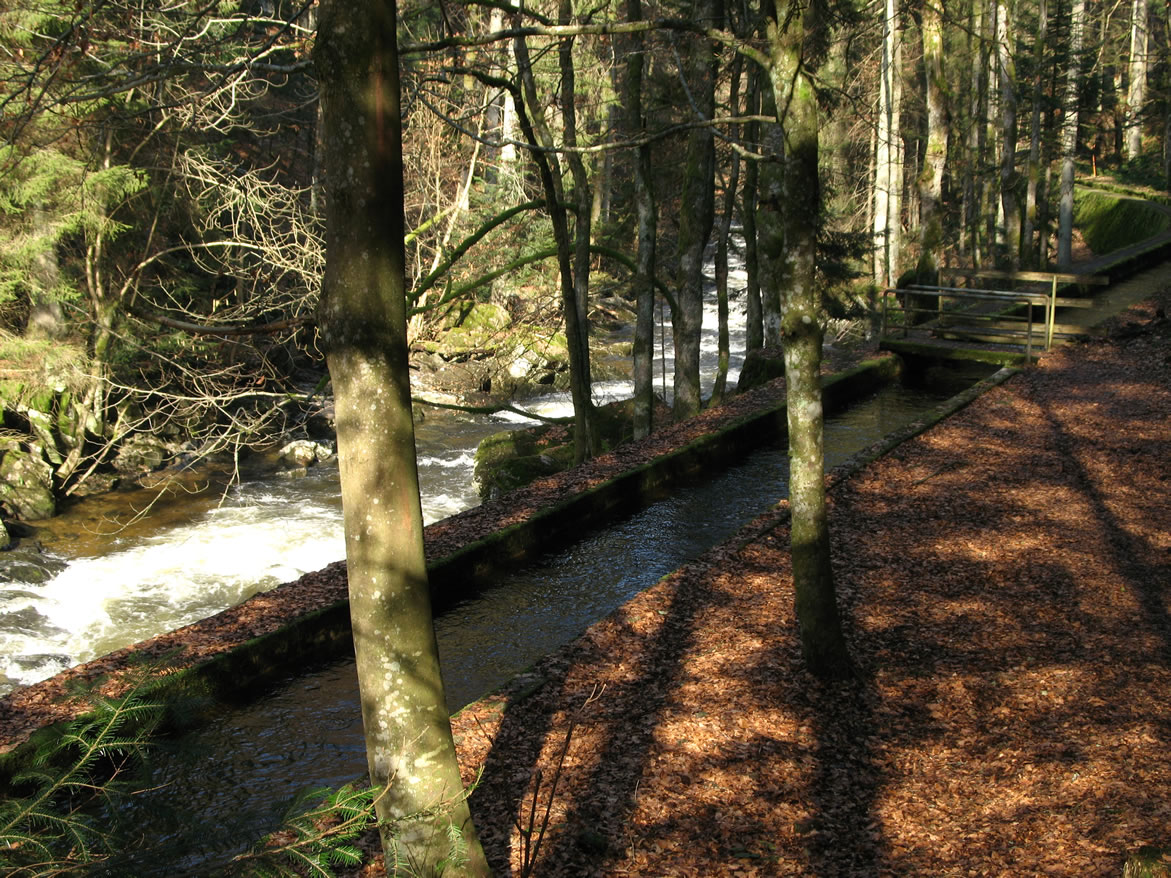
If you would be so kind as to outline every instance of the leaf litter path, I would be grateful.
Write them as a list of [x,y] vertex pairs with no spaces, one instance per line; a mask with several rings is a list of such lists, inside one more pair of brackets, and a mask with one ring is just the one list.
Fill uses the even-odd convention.
[[484,769],[471,803],[486,848],[499,874],[519,874],[523,847],[515,822],[525,825],[539,773],[538,823],[563,756],[552,814],[533,874],[546,876],[879,875],[1120,875],[1125,853],[1145,844],[1171,844],[1171,400],[1171,323],[1162,314],[1171,296],[1167,291],[1124,314],[1108,337],[1065,348],[839,485],[830,494],[835,573],[860,678],[849,684],[820,685],[803,671],[795,632],[785,516],[781,509],[632,600],[498,695],[477,703],[452,719],[468,781]]

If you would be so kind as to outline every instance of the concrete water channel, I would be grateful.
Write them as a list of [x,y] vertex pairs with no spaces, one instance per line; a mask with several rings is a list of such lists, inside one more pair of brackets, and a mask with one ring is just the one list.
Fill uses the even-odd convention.
[[[489,692],[679,566],[723,540],[785,496],[788,464],[784,441],[774,440],[712,477],[679,486],[658,502],[608,524],[519,570],[499,575],[491,586],[438,616],[436,623],[450,707],[454,711]],[[164,744],[149,782],[152,791],[134,798],[126,815],[149,844],[111,866],[110,874],[160,875],[205,874],[278,824],[292,796],[305,788],[338,786],[365,774],[365,755],[353,662],[342,660],[294,673],[242,704],[218,709],[202,726]],[[835,465],[933,410],[962,383],[973,383],[979,376],[970,371],[944,374],[945,384],[910,387],[896,381],[826,417],[827,467]]]

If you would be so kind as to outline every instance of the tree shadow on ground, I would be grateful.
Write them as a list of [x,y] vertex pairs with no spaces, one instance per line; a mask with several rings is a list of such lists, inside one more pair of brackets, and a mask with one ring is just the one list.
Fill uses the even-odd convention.
[[[1165,693],[1171,681],[1166,559],[1149,533],[1171,531],[1167,510],[1149,499],[1171,473],[1156,441],[1134,452],[1120,424],[1128,406],[1100,406],[1115,428],[1073,422],[1061,395],[1063,378],[1039,371],[1022,377],[835,489],[831,516],[839,594],[861,676],[851,684],[820,684],[803,671],[793,617],[786,530],[756,527],[750,543],[724,545],[629,603],[563,653],[538,667],[545,689],[508,707],[483,782],[510,804],[495,816],[497,869],[508,862],[510,822],[524,807],[533,766],[552,766],[571,715],[595,682],[607,684],[605,695],[579,722],[535,875],[647,874],[868,875],[946,874],[971,867],[981,874],[1102,874],[1119,869],[1123,852],[1142,843],[1163,843],[1171,811],[1162,794],[1171,769],[1164,745],[1171,728]],[[1111,399],[1112,377],[1078,385],[1087,398]],[[507,752],[506,740],[519,742],[521,760]],[[1095,445],[1086,430],[1111,438]],[[1153,419],[1156,438],[1167,428]]]

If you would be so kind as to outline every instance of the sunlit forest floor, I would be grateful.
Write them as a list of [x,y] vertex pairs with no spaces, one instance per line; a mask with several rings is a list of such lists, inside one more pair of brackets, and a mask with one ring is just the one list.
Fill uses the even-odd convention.
[[549,876],[630,875],[1120,875],[1126,855],[1145,845],[1171,846],[1171,321],[1164,316],[1170,292],[1118,317],[1107,337],[1067,346],[841,484],[831,493],[835,572],[859,678],[848,684],[820,684],[804,673],[794,624],[785,509],[778,510],[622,607],[532,670],[505,695],[478,702],[453,720],[468,782],[483,772],[472,801],[482,838],[499,874],[524,874],[522,827],[535,842],[551,810],[531,874]]

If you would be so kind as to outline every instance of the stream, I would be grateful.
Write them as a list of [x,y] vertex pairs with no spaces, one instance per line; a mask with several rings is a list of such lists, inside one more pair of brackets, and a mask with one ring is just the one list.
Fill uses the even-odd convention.
[[[524,569],[501,577],[495,586],[437,618],[436,625],[450,709],[454,711],[496,687],[674,569],[723,540],[785,495],[788,464],[786,448],[764,448],[709,480],[685,486],[651,507],[585,536],[581,541]],[[340,785],[363,775],[366,763],[355,672],[351,661],[342,661],[291,677],[245,706],[224,709],[208,723],[170,743],[149,781],[155,791],[136,798],[130,817],[153,845],[117,865],[117,874],[156,875],[201,874],[242,850],[241,840],[255,839],[278,825],[292,795],[306,788]],[[917,417],[953,392],[910,389],[896,383],[826,420],[827,468]]]

